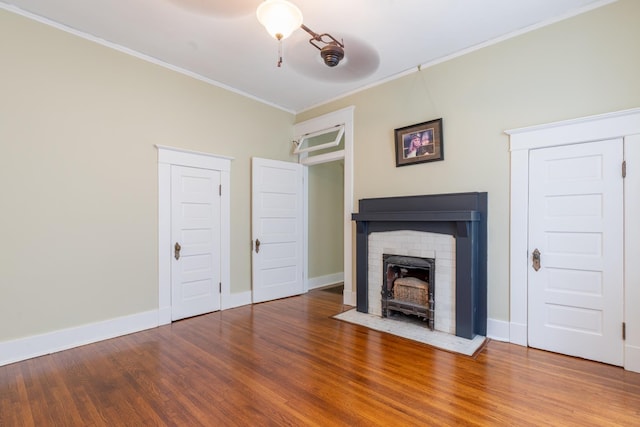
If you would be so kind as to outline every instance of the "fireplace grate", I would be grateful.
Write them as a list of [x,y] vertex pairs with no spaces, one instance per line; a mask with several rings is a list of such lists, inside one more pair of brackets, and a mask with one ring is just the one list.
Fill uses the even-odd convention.
[[388,317],[395,312],[399,312],[408,315],[416,316],[426,321],[430,329],[434,330],[435,312],[435,302],[434,298],[435,290],[435,260],[430,258],[422,258],[383,254],[384,279],[382,289],[382,317]]

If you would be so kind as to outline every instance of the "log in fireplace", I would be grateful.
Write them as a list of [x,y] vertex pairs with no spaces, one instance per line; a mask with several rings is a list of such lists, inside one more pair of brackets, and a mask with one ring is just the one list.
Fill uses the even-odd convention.
[[447,234],[456,238],[455,251],[456,266],[455,281],[455,332],[457,336],[472,339],[474,335],[486,335],[487,305],[487,192],[473,192],[416,196],[363,199],[359,200],[359,212],[351,215],[357,224],[356,247],[356,307],[359,312],[368,313],[368,238],[370,233],[401,230],[411,230]]

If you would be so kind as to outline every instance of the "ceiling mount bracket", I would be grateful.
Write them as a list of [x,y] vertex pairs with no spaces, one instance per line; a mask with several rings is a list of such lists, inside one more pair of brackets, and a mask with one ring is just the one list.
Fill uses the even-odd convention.
[[[330,67],[335,67],[344,57],[344,45],[343,41],[339,41],[334,37],[327,33],[320,34],[316,33],[306,26],[302,23],[301,28],[313,37],[309,41],[309,43],[318,49],[325,64]],[[321,47],[318,43],[325,44]]]

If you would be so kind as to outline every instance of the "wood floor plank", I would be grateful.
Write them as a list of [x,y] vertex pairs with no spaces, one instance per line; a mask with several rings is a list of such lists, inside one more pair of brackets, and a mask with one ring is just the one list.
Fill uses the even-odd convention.
[[640,375],[611,366],[494,341],[488,343],[475,358],[455,354],[331,318],[345,308],[339,294],[317,290],[302,296],[228,310],[184,320],[165,326],[6,366],[0,367],[0,426],[248,426],[377,426],[410,425],[627,426],[640,425]]

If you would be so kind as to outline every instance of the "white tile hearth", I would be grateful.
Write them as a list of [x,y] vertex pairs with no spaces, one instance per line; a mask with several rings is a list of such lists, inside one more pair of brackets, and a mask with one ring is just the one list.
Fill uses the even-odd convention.
[[418,324],[414,321],[394,320],[380,317],[375,315],[359,312],[355,309],[351,309],[334,316],[334,318],[340,320],[359,325],[375,330],[388,333],[436,347],[445,350],[469,356],[472,356],[484,345],[486,337],[477,335],[471,340],[442,332],[429,330],[424,324]]

